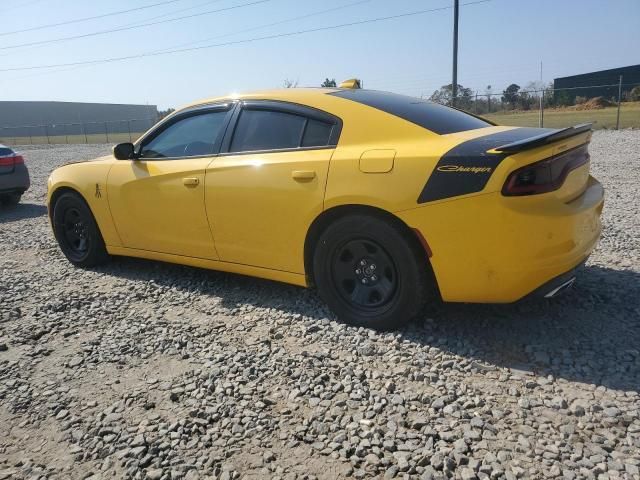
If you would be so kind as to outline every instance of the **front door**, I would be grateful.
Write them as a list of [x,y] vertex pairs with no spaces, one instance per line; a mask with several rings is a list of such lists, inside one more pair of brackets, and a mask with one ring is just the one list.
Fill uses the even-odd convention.
[[117,161],[110,170],[107,185],[109,203],[114,222],[124,247],[184,256],[211,259],[218,259],[205,208],[205,170],[217,152],[229,110],[226,105],[184,113],[162,124],[142,141],[137,151],[138,159]]

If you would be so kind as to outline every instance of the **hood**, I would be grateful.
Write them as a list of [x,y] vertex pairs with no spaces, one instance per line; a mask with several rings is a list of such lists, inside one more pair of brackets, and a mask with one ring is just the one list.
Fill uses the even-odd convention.
[[70,161],[63,164],[58,167],[59,168],[70,165],[81,163],[106,163],[112,161],[114,161],[114,157],[111,155],[107,155],[105,156],[104,156],[89,160],[82,160]]

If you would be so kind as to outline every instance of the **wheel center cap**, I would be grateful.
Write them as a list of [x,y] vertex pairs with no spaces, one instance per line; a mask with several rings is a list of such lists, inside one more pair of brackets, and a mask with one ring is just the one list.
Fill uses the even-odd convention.
[[367,258],[363,258],[356,263],[355,269],[355,273],[357,278],[360,283],[367,285],[373,284],[378,281],[378,276],[376,272],[377,266],[375,262]]

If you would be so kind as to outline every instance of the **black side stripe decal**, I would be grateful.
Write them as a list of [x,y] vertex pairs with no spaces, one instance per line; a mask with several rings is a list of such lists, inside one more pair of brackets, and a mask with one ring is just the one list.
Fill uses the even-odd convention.
[[481,191],[485,186],[498,165],[511,153],[503,152],[492,154],[487,153],[487,151],[502,145],[532,137],[547,132],[552,132],[554,129],[528,128],[518,128],[473,139],[455,146],[441,157],[419,196],[417,201],[419,204]]

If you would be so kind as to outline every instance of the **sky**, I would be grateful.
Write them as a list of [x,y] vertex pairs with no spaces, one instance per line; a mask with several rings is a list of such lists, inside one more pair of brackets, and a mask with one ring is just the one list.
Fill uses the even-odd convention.
[[[282,87],[286,79],[301,86],[318,86],[327,77],[340,81],[355,77],[362,79],[365,87],[427,97],[440,86],[451,83],[453,0],[161,0],[0,0],[0,100],[47,100],[116,103],[153,104],[161,108],[178,107],[198,99],[243,91]],[[545,83],[557,77],[640,63],[640,0],[487,0],[460,0],[458,83],[482,94],[490,84],[497,93],[513,82],[522,86],[540,78],[540,62]],[[190,51],[86,65],[31,69],[35,67],[97,60],[207,45],[217,46]],[[18,33],[11,32],[156,4],[160,5],[97,19]],[[427,10],[435,11],[361,24],[277,37],[286,34]],[[94,35],[95,31],[120,30],[105,34]],[[193,17],[172,21],[165,20],[186,16]],[[64,37],[86,35],[75,40]]]

